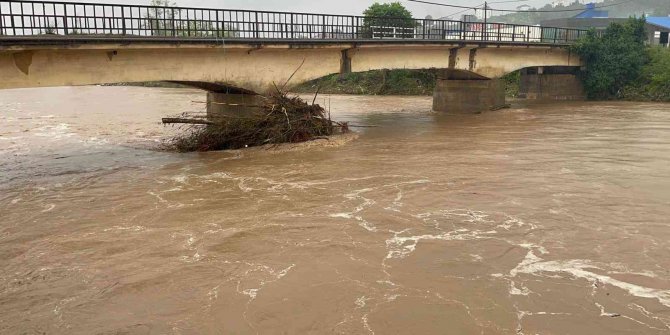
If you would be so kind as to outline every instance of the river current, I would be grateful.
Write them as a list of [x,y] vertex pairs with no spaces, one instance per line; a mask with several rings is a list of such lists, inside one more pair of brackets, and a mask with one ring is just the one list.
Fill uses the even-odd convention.
[[160,117],[203,109],[204,93],[195,90],[124,87],[67,87],[0,91],[0,334],[669,334],[670,329],[670,104],[603,102],[532,104],[515,103],[511,109],[474,115],[447,115],[431,112],[431,97],[381,97],[321,96],[319,101],[331,106],[333,118],[375,128],[357,128],[358,139],[342,145],[285,151],[258,150],[181,154],[153,150],[159,141],[180,131],[160,124]]

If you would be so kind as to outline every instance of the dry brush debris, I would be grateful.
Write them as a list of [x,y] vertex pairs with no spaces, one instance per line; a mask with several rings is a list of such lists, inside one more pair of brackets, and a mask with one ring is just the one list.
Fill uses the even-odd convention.
[[274,92],[262,98],[263,104],[259,107],[261,112],[238,116],[222,115],[214,117],[207,117],[185,114],[180,117],[163,119],[164,124],[187,124],[185,133],[170,140],[166,143],[167,148],[183,152],[224,150],[258,146],[269,144],[292,143],[303,142],[347,132],[349,127],[347,123],[332,121],[324,108],[317,104],[309,104],[297,96],[290,96],[277,87]]

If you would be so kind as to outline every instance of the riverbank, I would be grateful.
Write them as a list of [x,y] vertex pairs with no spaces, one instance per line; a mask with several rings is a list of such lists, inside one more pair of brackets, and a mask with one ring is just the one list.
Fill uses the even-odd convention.
[[646,49],[647,61],[643,66],[638,78],[626,86],[617,94],[617,98],[622,100],[635,101],[670,102],[670,49],[657,47],[651,47]]
[[[424,69],[418,70],[400,69],[392,70],[385,69],[357,73],[335,74],[313,80],[297,86],[291,90],[297,93],[315,93],[318,89],[321,94],[376,95],[427,96],[432,96],[436,85],[438,69]],[[503,77],[506,87],[506,95],[511,98],[517,97],[519,92],[520,73],[516,71]]]
[[118,83],[104,84],[101,86],[120,86],[139,87],[162,88],[193,88],[188,86],[172,82],[164,81],[151,81],[147,82],[128,82]]

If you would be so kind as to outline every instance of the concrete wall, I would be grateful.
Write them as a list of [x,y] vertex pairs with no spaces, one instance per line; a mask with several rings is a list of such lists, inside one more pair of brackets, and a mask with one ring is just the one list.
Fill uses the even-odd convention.
[[438,79],[436,83],[433,100],[433,111],[453,113],[464,113],[481,112],[489,110],[493,108],[505,105],[505,89],[504,82],[498,79],[490,80],[460,80]]
[[261,106],[264,102],[260,95],[246,94],[239,94],[217,93],[209,92],[207,95],[207,118],[211,120],[221,118],[247,116],[254,115],[261,112]]
[[553,100],[576,101],[585,100],[586,96],[582,82],[573,70],[557,68],[557,69],[546,68],[544,69],[522,69],[519,92],[519,97],[534,100]]
[[383,43],[298,45],[282,43],[263,45],[235,44],[155,44],[132,43],[28,45],[15,45],[0,47],[0,89],[28,87],[67,86],[124,82],[165,81],[215,83],[221,87],[232,87],[262,94],[274,85],[283,85],[299,67],[289,84],[295,85],[346,69],[356,72],[380,69],[407,69],[446,68],[472,72],[488,78],[496,78],[515,70],[530,66],[580,66],[580,60],[563,48],[540,45],[499,45],[492,47],[484,47],[477,45],[460,45],[400,42],[396,44]]

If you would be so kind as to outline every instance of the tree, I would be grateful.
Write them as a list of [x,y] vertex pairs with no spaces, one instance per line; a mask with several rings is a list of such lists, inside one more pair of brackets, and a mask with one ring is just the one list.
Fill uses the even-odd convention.
[[577,53],[585,64],[586,68],[581,75],[587,95],[593,99],[605,99],[613,97],[625,86],[639,77],[647,58],[645,46],[646,35],[644,18],[631,18],[625,24],[613,23],[600,35],[593,29],[570,48]]
[[198,37],[219,37],[230,38],[239,36],[239,31],[234,27],[227,24],[222,27],[221,30],[217,29],[218,24],[210,20],[198,19],[192,19],[186,20],[180,18],[181,9],[175,8],[177,4],[168,0],[152,0],[150,6],[153,7],[148,10],[144,17],[145,21],[144,28],[150,30],[152,36]]
[[364,17],[365,16],[363,25],[364,37],[368,38],[379,37],[413,37],[413,29],[417,26],[416,22],[413,18],[411,12],[404,7],[401,3],[397,2],[383,4],[375,3],[363,12]]
[[143,28],[151,30],[151,36],[172,36],[174,31],[177,27],[175,20],[178,13],[169,8],[171,7],[175,7],[177,3],[167,0],[151,0],[150,6],[155,8],[149,8],[144,18],[146,21]]

